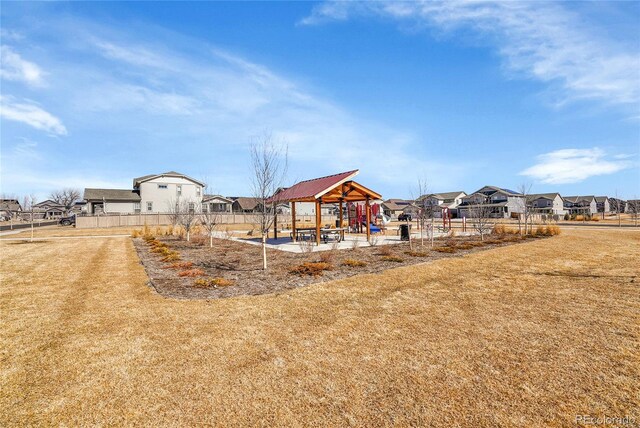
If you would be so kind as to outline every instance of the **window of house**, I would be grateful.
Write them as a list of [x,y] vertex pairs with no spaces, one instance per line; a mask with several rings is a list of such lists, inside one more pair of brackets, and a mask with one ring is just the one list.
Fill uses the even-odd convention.
[[206,204],[202,204],[202,213],[207,213],[208,211],[208,205]]
[[182,185],[177,185],[176,188],[177,190],[177,194],[180,195],[181,195],[182,191]]
[[197,186],[196,187],[196,193],[199,197],[201,193],[201,188]]
[[147,201],[147,211],[153,211],[153,202],[149,201],[148,203]]
[[168,185],[166,184],[158,184],[158,188],[161,189],[167,189],[168,187]]
[[140,202],[134,202],[134,212],[136,213],[140,213],[141,209]]
[[195,211],[195,203],[189,203],[188,205],[188,209],[190,213],[196,212]]

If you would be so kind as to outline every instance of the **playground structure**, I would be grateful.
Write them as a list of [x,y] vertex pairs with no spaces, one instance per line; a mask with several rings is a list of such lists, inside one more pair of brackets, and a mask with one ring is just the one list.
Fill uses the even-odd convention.
[[[376,192],[352,180],[358,174],[360,170],[353,170],[338,174],[302,181],[275,194],[268,202],[273,203],[291,203],[292,227],[291,237],[294,242],[298,239],[307,236],[315,241],[317,245],[331,232],[339,230],[337,236],[343,236],[345,231],[344,224],[344,208],[347,203],[347,212],[349,231],[361,232],[363,228],[369,242],[371,233],[376,233],[382,230],[372,222],[372,201],[380,200],[382,196]],[[296,202],[315,202],[315,228],[297,228],[296,221]],[[338,222],[335,228],[324,228],[321,224],[321,204],[339,204]],[[381,212],[379,204],[375,204],[375,217]],[[355,210],[352,216],[350,210]]]

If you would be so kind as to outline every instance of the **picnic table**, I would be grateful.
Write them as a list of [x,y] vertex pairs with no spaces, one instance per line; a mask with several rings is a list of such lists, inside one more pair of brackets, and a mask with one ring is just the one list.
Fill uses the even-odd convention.
[[[326,244],[331,237],[339,242],[344,239],[344,235],[346,228],[320,228],[320,234],[321,238]],[[315,240],[316,236],[316,228],[297,228],[289,234],[293,238],[294,232],[297,240],[303,240],[307,238],[311,240]]]

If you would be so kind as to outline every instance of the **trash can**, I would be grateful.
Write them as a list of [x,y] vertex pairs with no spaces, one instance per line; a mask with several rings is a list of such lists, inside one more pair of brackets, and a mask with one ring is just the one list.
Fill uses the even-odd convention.
[[340,228],[343,226],[340,224],[340,220],[336,220],[335,223],[336,228]]
[[409,241],[409,225],[407,224],[401,224],[400,227],[400,232],[401,240],[404,241]]

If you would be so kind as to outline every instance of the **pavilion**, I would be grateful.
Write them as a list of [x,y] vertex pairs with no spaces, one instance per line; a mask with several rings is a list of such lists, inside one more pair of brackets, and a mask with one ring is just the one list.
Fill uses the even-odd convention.
[[296,202],[314,202],[316,219],[315,223],[315,234],[316,244],[319,245],[321,237],[321,204],[339,203],[339,223],[342,227],[343,219],[343,202],[365,202],[366,210],[366,232],[368,242],[370,238],[371,209],[370,200],[382,199],[381,195],[352,180],[358,174],[360,170],[353,170],[338,174],[302,181],[277,193],[270,199],[273,203],[291,202],[292,226],[292,240],[296,241],[296,211],[295,206]]

